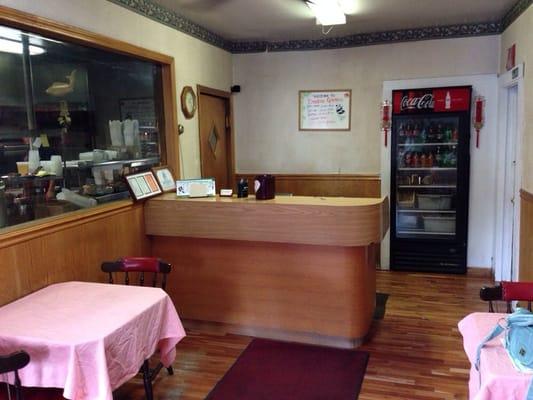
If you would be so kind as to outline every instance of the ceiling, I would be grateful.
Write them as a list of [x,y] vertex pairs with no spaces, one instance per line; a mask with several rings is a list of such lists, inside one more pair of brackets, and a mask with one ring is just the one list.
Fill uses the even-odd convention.
[[438,26],[500,21],[518,0],[353,0],[355,12],[347,16],[347,24],[334,27],[326,37],[322,32],[322,27],[316,24],[312,13],[302,0],[153,0],[151,1],[231,41],[279,41],[313,39],[343,36],[355,34]]

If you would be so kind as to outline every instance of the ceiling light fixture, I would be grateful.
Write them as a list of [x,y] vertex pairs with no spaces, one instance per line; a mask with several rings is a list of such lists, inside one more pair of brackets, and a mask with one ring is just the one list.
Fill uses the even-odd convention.
[[340,1],[332,0],[305,0],[305,2],[315,15],[317,25],[323,25],[328,26],[346,24],[346,16],[342,9]]

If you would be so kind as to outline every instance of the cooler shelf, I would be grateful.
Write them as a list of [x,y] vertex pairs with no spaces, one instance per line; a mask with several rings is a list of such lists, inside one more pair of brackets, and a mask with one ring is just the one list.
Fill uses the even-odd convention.
[[455,167],[402,167],[397,169],[399,170],[397,171],[455,171],[458,169]]
[[423,189],[428,188],[441,189],[452,188],[456,188],[456,185],[427,185],[421,184],[419,185],[398,185],[398,188],[408,188],[410,189],[419,188]]
[[398,147],[402,147],[421,146],[456,146],[459,144],[456,142],[449,142],[443,143],[435,142],[433,143],[408,143],[398,144]]
[[447,236],[454,236],[455,234],[456,233],[444,232],[437,232],[421,230],[398,230],[397,232],[398,234],[409,235],[434,236],[432,235]]
[[454,210],[434,210],[414,209],[397,209],[397,212],[406,213],[427,213],[446,214],[454,214],[457,212]]

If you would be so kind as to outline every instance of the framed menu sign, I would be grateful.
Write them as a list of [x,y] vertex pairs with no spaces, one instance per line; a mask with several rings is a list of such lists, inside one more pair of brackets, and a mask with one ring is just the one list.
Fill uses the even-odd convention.
[[176,187],[176,182],[173,177],[171,172],[167,166],[162,166],[158,167],[151,168],[163,192],[175,191]]
[[335,131],[349,131],[351,128],[351,89],[344,90],[333,90],[299,91],[299,130],[304,131],[316,131],[320,130]]
[[129,187],[131,194],[135,201],[140,200],[154,196],[162,193],[162,191],[158,184],[154,175],[152,171],[145,171],[138,173],[132,174],[125,177]]

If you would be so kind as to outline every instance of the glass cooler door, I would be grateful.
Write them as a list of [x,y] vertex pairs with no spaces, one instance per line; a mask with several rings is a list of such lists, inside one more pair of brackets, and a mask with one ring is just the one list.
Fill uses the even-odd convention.
[[396,201],[396,237],[403,238],[454,240],[456,235],[457,217],[456,213],[458,144],[459,134],[459,116],[416,116],[408,115],[395,118],[393,129],[396,135],[395,155],[396,159],[395,183]]

